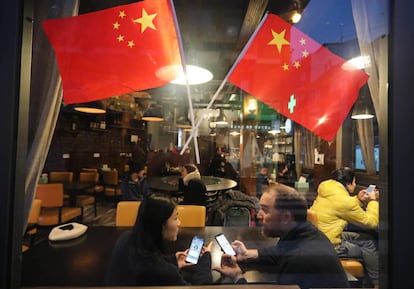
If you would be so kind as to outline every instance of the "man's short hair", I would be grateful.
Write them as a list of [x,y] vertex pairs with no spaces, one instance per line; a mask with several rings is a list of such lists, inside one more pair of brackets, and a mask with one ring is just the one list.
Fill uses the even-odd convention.
[[275,199],[274,208],[280,210],[285,210],[290,211],[295,221],[301,222],[305,222],[307,219],[307,210],[308,208],[306,199],[297,191],[294,188],[278,183],[276,184],[272,184],[268,186],[264,189],[264,193],[268,192],[269,193],[275,193]]

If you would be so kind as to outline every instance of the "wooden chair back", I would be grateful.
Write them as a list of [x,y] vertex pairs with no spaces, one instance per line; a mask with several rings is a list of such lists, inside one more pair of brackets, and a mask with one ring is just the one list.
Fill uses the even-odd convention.
[[118,172],[117,170],[111,170],[109,171],[104,171],[103,174],[104,191],[104,195],[107,197],[113,198],[115,202],[119,201],[119,198],[122,194],[122,192],[119,185]]
[[181,222],[181,227],[205,227],[206,223],[206,210],[205,206],[195,205],[179,205],[177,206],[178,212],[178,217]]
[[73,172],[69,171],[52,171],[50,172],[49,173],[49,177],[48,175],[49,182],[72,182],[73,180]]
[[112,170],[108,171],[104,171],[103,174],[103,183],[106,185],[118,185],[118,171],[116,170]]
[[317,227],[318,225],[318,221],[316,212],[312,210],[308,209],[307,212],[307,220]]
[[[30,239],[30,246],[31,248],[34,244],[35,238],[37,231],[37,227],[41,210],[41,203],[42,203],[40,199],[33,199],[32,204],[28,220],[28,221],[32,226],[34,223],[34,227],[28,228],[26,230],[25,235],[29,237]],[[29,249],[29,245],[23,244],[22,247],[22,252],[24,252],[28,250]]]
[[93,168],[82,168],[81,171],[84,172],[96,172],[97,174],[98,170],[99,169]]
[[64,201],[64,189],[62,183],[50,183],[46,184],[37,184],[35,198],[41,200],[42,202],[40,214],[38,220],[39,220],[38,224],[41,226],[47,226],[58,225],[60,224],[76,218],[82,218],[82,212],[81,208],[75,207],[63,207]]
[[99,174],[96,172],[91,172],[87,171],[89,172],[80,172],[79,175],[79,181],[92,182],[98,183],[99,181]]
[[37,224],[38,222],[38,216],[39,218],[42,202],[40,199],[34,199],[32,203],[32,204],[28,220],[29,223]]
[[116,218],[116,226],[134,226],[138,213],[139,207],[141,203],[140,201],[121,201],[117,203]]
[[100,193],[104,191],[104,186],[100,184],[99,183],[99,174],[96,169],[94,172],[92,168],[91,171],[83,171],[79,173],[79,181],[91,182],[95,182],[96,184],[93,188],[87,189],[85,191],[86,193],[91,194],[96,193]]
[[40,216],[41,208],[42,201],[39,199],[34,199],[32,203],[32,204],[28,220],[28,223],[35,224],[37,225],[33,228],[27,231],[25,233],[31,237],[31,243],[32,245],[34,236],[37,232],[37,227],[39,216]]
[[37,184],[36,192],[35,197],[36,199],[40,199],[42,204],[42,208],[53,208],[62,207],[64,198],[63,197],[64,191],[63,184],[61,183],[49,183],[47,184]]

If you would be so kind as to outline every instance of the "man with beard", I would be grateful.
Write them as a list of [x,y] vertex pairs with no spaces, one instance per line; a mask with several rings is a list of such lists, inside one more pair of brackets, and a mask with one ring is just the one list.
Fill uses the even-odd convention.
[[221,267],[212,268],[236,283],[247,283],[242,271],[237,262],[246,262],[269,266],[275,275],[276,284],[298,285],[303,289],[313,288],[350,287],[345,272],[332,245],[326,236],[307,220],[307,201],[295,189],[281,184],[272,184],[265,189],[260,200],[260,209],[257,216],[263,223],[263,234],[269,237],[279,237],[277,244],[270,247],[254,249],[247,249],[242,241],[236,240],[232,242],[232,246],[236,252],[236,256],[222,255]]

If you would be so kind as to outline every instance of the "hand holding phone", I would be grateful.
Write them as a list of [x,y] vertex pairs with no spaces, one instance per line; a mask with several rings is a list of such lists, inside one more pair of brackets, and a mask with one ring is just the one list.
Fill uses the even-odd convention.
[[216,234],[215,238],[218,243],[225,254],[228,254],[234,256],[236,255],[236,253],[227,239],[224,235],[225,234],[221,233],[217,235]]
[[369,185],[367,189],[366,190],[366,194],[364,195],[367,195],[374,191],[376,187],[376,185]]
[[198,262],[199,257],[204,244],[204,238],[198,236],[194,236],[190,245],[189,251],[185,261],[190,263],[197,264]]

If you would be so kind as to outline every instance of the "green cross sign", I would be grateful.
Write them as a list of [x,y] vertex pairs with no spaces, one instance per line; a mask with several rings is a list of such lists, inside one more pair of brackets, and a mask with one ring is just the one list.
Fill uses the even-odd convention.
[[294,96],[294,95],[293,93],[290,97],[290,99],[288,103],[288,107],[291,114],[293,113],[294,109],[294,108],[296,105],[296,100]]

